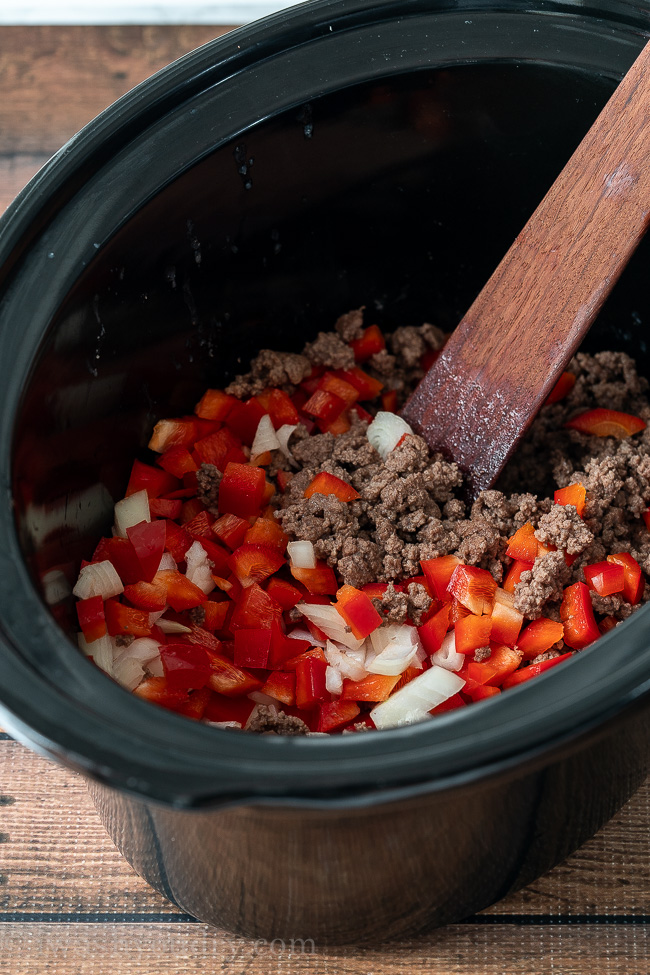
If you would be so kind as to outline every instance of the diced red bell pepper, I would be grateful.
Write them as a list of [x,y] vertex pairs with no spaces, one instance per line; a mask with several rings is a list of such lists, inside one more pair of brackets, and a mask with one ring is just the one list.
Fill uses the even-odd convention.
[[295,672],[289,672],[274,670],[269,675],[265,683],[261,689],[261,693],[266,694],[287,705],[291,706],[295,705],[295,697],[296,677]]
[[600,633],[594,615],[588,588],[583,582],[577,582],[564,590],[563,598],[560,609],[560,615],[564,625],[564,643],[573,649],[582,649],[598,639]]
[[[305,651],[306,650],[302,650],[294,656],[286,659],[282,669],[287,670],[295,671],[298,665],[310,659],[315,659],[327,665],[327,661],[323,649],[319,647],[313,647]],[[300,647],[305,642],[300,640],[296,640],[296,646]]]
[[91,643],[105,635],[107,632],[107,628],[104,609],[104,602],[102,596],[96,595],[76,602],[76,609],[80,627],[87,642]]
[[576,381],[576,376],[571,372],[563,372],[546,400],[545,405],[549,405],[565,398],[572,389]]
[[232,514],[224,514],[213,523],[212,528],[213,533],[226,545],[232,550],[236,549],[243,543],[250,526],[249,522],[245,519]]
[[219,601],[212,599],[208,599],[201,605],[205,612],[205,618],[202,626],[207,630],[212,632],[222,630],[225,626],[227,616],[232,604],[229,600],[223,599]]
[[365,329],[359,338],[353,340],[349,343],[353,351],[356,362],[365,362],[375,354],[383,350],[386,346],[384,337],[381,331],[377,325],[371,325]]
[[397,390],[388,390],[381,393],[382,410],[388,412],[397,412]]
[[189,643],[169,643],[160,647],[160,654],[168,687],[173,691],[182,691],[192,689],[199,689],[205,686],[211,673],[208,654],[202,647]]
[[230,395],[221,390],[215,389],[207,389],[195,408],[195,414],[199,417],[210,420],[223,422],[237,402],[236,397]]
[[177,563],[184,561],[185,554],[192,545],[192,538],[186,530],[170,520],[165,520],[166,535],[165,548],[172,556]]
[[257,584],[256,583],[243,590],[236,603],[230,622],[230,627],[233,633],[239,628],[263,628],[270,627],[273,620],[279,620],[282,614],[282,607]]
[[[377,599],[381,600],[385,594],[388,587],[388,583],[367,583],[362,587],[362,591],[366,593],[371,599]],[[394,586],[396,590],[401,591],[402,589],[401,583]]]
[[244,543],[231,554],[228,559],[228,566],[244,588],[263,581],[273,574],[285,563],[285,559],[275,549],[260,545]]
[[530,622],[526,627],[517,642],[517,647],[523,655],[524,659],[530,659],[550,649],[564,637],[564,627],[562,623],[542,617]]
[[374,702],[376,703],[385,701],[390,695],[400,679],[401,675],[390,676],[375,674],[370,674],[360,680],[355,681],[348,679],[344,679],[341,695],[341,700],[362,701]]
[[430,590],[439,601],[449,601],[449,596],[447,589],[452,576],[457,566],[462,564],[460,559],[452,555],[448,555],[432,559],[421,561],[420,564],[428,583]]
[[329,700],[329,694],[326,688],[326,679],[327,661],[313,656],[304,655],[304,659],[299,662],[296,667],[296,705],[300,708],[310,709],[319,704]]
[[155,498],[149,500],[150,512],[152,518],[161,518],[174,520],[180,516],[183,502],[179,499],[171,499]]
[[506,555],[515,560],[532,564],[538,556],[539,543],[535,535],[535,528],[529,521],[520,528],[515,533],[509,540]]
[[166,523],[163,519],[150,522],[142,522],[134,526],[127,528],[127,536],[133,547],[141,567],[141,579],[146,582],[151,582],[156,574],[165,549],[166,539]]
[[193,539],[213,538],[212,527],[214,519],[207,510],[203,509],[195,514],[190,520],[185,522],[183,527],[186,532],[191,535]]
[[507,572],[502,587],[506,592],[513,594],[517,585],[521,580],[522,573],[532,569],[532,563],[515,560]]
[[287,393],[278,388],[269,388],[258,394],[256,398],[261,404],[265,411],[270,415],[273,426],[276,430],[285,425],[295,425],[300,422],[300,418],[298,410]]
[[168,682],[164,676],[150,676],[144,678],[138,686],[133,691],[134,695],[144,700],[154,703],[172,710],[175,710],[183,704],[189,701],[189,694],[185,691],[174,691],[168,686]]
[[92,562],[110,561],[116,570],[123,584],[125,585],[141,581],[141,569],[140,564],[132,544],[128,538],[122,538],[115,536],[111,538],[102,538],[93,553]]
[[166,601],[174,610],[178,612],[198,606],[205,600],[205,593],[178,570],[165,570],[157,571],[153,579],[154,583],[163,587],[166,593]]
[[617,626],[619,621],[613,616],[609,615],[600,620],[598,625],[601,633],[602,634],[609,632]]
[[554,494],[554,500],[556,504],[567,505],[574,505],[579,516],[582,518],[586,501],[586,489],[583,484],[575,483],[561,489],[556,490]]
[[177,478],[166,471],[150,465],[143,463],[136,459],[133,464],[125,495],[127,497],[141,490],[146,490],[149,499],[156,498],[180,487]]
[[284,493],[293,476],[292,473],[281,470],[276,474],[276,479],[277,485],[281,492]]
[[646,428],[646,423],[640,417],[618,411],[602,408],[597,408],[582,413],[563,424],[567,428],[576,430],[586,434],[602,437],[613,437],[619,439],[624,439],[638,433]]
[[461,696],[459,692],[429,711],[430,714],[437,714],[452,710],[466,706],[466,703]]
[[[175,446],[170,448],[161,455],[158,460],[158,464],[166,471],[178,479],[182,479],[185,474],[190,472],[194,472],[198,470],[198,466],[187,447],[185,446]],[[175,489],[173,487],[161,493],[167,494]]]
[[474,566],[460,565],[455,568],[446,591],[453,596],[465,607],[475,614],[491,613],[497,587],[497,583],[489,572]]
[[480,616],[470,614],[457,622],[454,627],[455,645],[457,652],[465,654],[472,653],[476,650],[489,644],[492,622],[492,617],[488,615]]
[[460,620],[466,617],[471,613],[470,609],[465,606],[455,598],[452,598],[449,603],[449,621],[451,625],[455,625]]
[[607,561],[584,566],[583,571],[587,584],[601,597],[623,592],[625,583],[625,570],[623,565]]
[[208,650],[207,652],[210,668],[210,673],[207,683],[212,690],[228,697],[238,697],[259,689],[264,685],[262,681],[247,671],[237,666],[222,653],[214,653]]
[[310,641],[301,639],[294,639],[288,636],[284,631],[278,619],[277,618],[272,621],[270,629],[271,635],[271,642],[268,666],[271,669],[278,669],[283,668],[288,660],[292,660],[298,655],[308,650],[311,644]]
[[227,549],[213,541],[211,537],[201,536],[197,539],[204,550],[209,560],[212,564],[211,570],[213,574],[227,576],[229,573],[229,568],[228,561],[230,554]]
[[238,667],[267,668],[271,642],[271,629],[250,628],[252,629],[237,629],[234,634],[234,662]]
[[268,412],[255,396],[244,402],[237,400],[227,418],[227,426],[239,438],[240,442],[245,444],[249,447],[252,446],[261,418]]
[[246,463],[247,458],[242,449],[241,442],[229,428],[225,427],[196,442],[195,448],[195,458],[202,464],[211,464],[223,472],[229,462]]
[[238,463],[228,463],[219,486],[219,511],[223,514],[233,514],[244,519],[258,514],[263,502],[266,488],[266,478],[264,470],[260,468]]
[[166,591],[164,587],[156,583],[143,581],[125,586],[124,591],[124,596],[131,604],[140,609],[150,612],[156,612],[165,609],[167,604]]
[[179,519],[180,522],[183,527],[187,531],[186,525],[193,521],[197,516],[206,511],[205,507],[198,497],[192,497],[183,502]]
[[257,704],[247,697],[228,697],[213,691],[202,716],[205,721],[216,722],[238,722],[243,728]]
[[429,656],[439,650],[446,634],[449,628],[450,604],[447,603],[432,616],[423,624],[417,630],[424,648]]
[[336,370],[335,374],[339,376],[358,390],[359,394],[359,399],[363,401],[372,400],[376,398],[383,388],[383,383],[367,374],[357,366],[347,370]]
[[194,443],[197,435],[197,426],[194,417],[183,417],[185,418],[166,419],[160,420],[155,426],[148,445],[150,449],[158,453],[162,453],[174,446],[186,446]]
[[348,625],[357,639],[364,639],[382,624],[382,618],[375,608],[369,596],[364,592],[349,585],[343,585],[336,594],[336,609]]
[[473,702],[493,697],[498,695],[501,693],[501,689],[497,686],[484,684],[480,684],[467,691]]
[[312,569],[306,568],[298,568],[294,566],[290,567],[291,574],[300,583],[305,586],[309,593],[320,595],[334,595],[337,591],[339,587],[334,571],[323,561],[317,560],[316,567]]
[[627,552],[621,552],[612,554],[607,556],[607,561],[614,564],[623,565],[625,578],[623,592],[623,597],[629,604],[636,605],[640,601],[644,593],[645,585],[645,578],[639,563]]
[[487,684],[491,686],[500,685],[505,678],[520,666],[522,658],[521,653],[517,650],[504,645],[493,646],[490,658],[482,662],[470,661],[467,670],[470,679],[480,684]]
[[272,518],[261,517],[257,519],[247,531],[244,537],[245,544],[255,544],[274,549],[281,555],[285,553],[287,544],[289,537],[282,529],[278,523]]
[[502,589],[497,589],[491,618],[492,622],[491,638],[494,642],[514,646],[517,642],[524,618],[522,613],[515,608],[513,595]]
[[152,626],[149,621],[149,613],[121,603],[114,597],[105,601],[105,615],[108,632],[110,636],[130,634],[137,638],[151,636]]
[[303,597],[305,592],[285,580],[274,576],[269,581],[266,587],[267,593],[281,606],[283,610],[291,610]]
[[346,407],[352,406],[359,399],[359,393],[356,387],[341,377],[332,372],[326,372],[319,381],[318,388],[337,396],[344,402]]
[[320,705],[317,729],[320,732],[330,732],[349,723],[357,717],[360,712],[360,708],[352,701],[337,700],[339,701],[325,702]]
[[346,407],[346,402],[336,395],[319,388],[318,387],[303,406],[302,411],[307,414],[328,423],[334,420],[343,412]]
[[317,419],[316,424],[322,433],[330,433],[334,436],[338,436],[349,431],[351,424],[348,412],[344,411],[332,420],[325,420]]
[[525,667],[519,669],[507,677],[501,685],[502,689],[506,689],[517,685],[530,679],[570,658],[574,653],[568,652],[557,657],[535,664],[531,664]]
[[413,666],[409,666],[401,675],[395,687],[396,691],[400,689],[423,672],[421,671],[431,665],[426,661],[425,661],[422,668]]
[[348,502],[359,498],[360,495],[353,486],[339,478],[327,472],[323,471],[314,477],[305,490],[303,495],[306,499],[310,498],[315,494],[320,494],[326,496],[335,495],[338,500],[342,502]]

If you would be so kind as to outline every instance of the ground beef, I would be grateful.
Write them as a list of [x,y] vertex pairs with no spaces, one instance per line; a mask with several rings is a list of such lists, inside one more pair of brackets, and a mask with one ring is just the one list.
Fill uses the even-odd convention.
[[574,505],[555,505],[550,511],[541,516],[535,535],[537,539],[546,545],[551,545],[564,550],[570,555],[579,554],[587,548],[593,540],[594,536],[577,512]]
[[365,306],[359,308],[351,311],[340,316],[335,324],[335,331],[339,335],[343,342],[348,343],[360,337],[363,333],[364,329],[363,314]]
[[198,499],[209,509],[217,509],[219,487],[222,477],[222,473],[215,465],[203,463],[200,467],[196,474],[198,489]]
[[539,654],[531,660],[531,664],[536,664],[544,662],[555,658],[560,656],[560,651],[552,649]]
[[254,709],[245,727],[246,731],[264,734],[289,735],[303,735],[309,732],[308,726],[298,717],[279,711],[274,706],[258,704]]
[[123,633],[125,634],[117,634],[114,639],[117,647],[122,648],[127,648],[134,642],[135,638],[133,634]]
[[268,387],[277,387],[292,390],[311,373],[311,362],[303,355],[286,352],[279,352],[267,349],[262,351],[252,360],[250,372],[242,376],[237,376],[234,382],[227,387],[226,392],[239,398],[244,399],[260,393]]
[[478,648],[474,652],[473,659],[477,662],[483,662],[490,658],[492,652],[490,646],[486,646]]
[[206,615],[205,610],[201,605],[188,610],[188,618],[192,624],[202,627],[205,621]]
[[306,345],[304,349],[304,354],[313,365],[334,369],[351,369],[355,364],[354,353],[351,347],[347,344],[337,334],[320,332],[316,340]]
[[515,587],[514,600],[514,605],[516,609],[530,619],[535,619],[542,615],[542,608],[549,602],[559,602],[562,597],[562,593],[569,580],[569,571],[562,552],[551,552],[536,559],[531,570],[522,573],[521,580]]

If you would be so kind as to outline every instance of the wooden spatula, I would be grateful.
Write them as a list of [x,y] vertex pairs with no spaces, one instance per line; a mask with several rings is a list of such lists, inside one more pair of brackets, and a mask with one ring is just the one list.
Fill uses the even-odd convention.
[[402,417],[434,448],[457,462],[467,476],[470,496],[492,485],[580,343],[645,232],[650,218],[650,42],[643,50],[560,175],[453,333],[442,353],[402,409]]

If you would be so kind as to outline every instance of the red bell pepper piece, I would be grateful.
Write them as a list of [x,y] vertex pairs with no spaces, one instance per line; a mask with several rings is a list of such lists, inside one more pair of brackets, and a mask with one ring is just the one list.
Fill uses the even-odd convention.
[[318,384],[318,388],[333,394],[341,399],[345,404],[346,408],[352,406],[359,399],[359,391],[350,383],[341,377],[332,372],[326,372],[321,378]]
[[622,412],[603,408],[598,408],[581,413],[564,424],[565,428],[574,429],[583,433],[603,437],[607,436],[622,439],[629,437],[645,429],[646,425],[645,421],[636,416]]
[[370,674],[361,680],[355,681],[348,679],[344,679],[341,695],[341,700],[366,701],[377,703],[385,701],[390,695],[399,681],[401,675],[390,676],[375,674]]
[[167,604],[166,591],[164,587],[156,583],[143,581],[125,586],[124,591],[124,596],[131,604],[140,609],[150,612],[156,612],[165,609]]
[[256,703],[247,697],[229,697],[212,691],[203,715],[204,720],[212,722],[238,722],[243,728],[248,720]]
[[157,571],[165,549],[166,539],[166,523],[163,519],[150,522],[142,522],[134,526],[127,528],[127,536],[133,547],[141,567],[141,579],[147,583],[152,581]]
[[288,394],[281,389],[277,388],[268,388],[256,397],[266,412],[270,415],[273,426],[276,430],[285,425],[297,425],[300,421],[300,417],[297,409]]
[[138,686],[134,689],[133,693],[140,698],[167,708],[174,711],[190,700],[187,691],[175,691],[170,688],[165,676],[151,676],[144,678]]
[[601,634],[604,634],[615,628],[618,624],[619,621],[613,616],[610,615],[603,618],[598,624]]
[[345,401],[335,394],[331,393],[319,388],[317,388],[310,398],[306,401],[302,408],[303,412],[318,419],[328,423],[336,419],[345,409],[346,405]]
[[564,625],[564,643],[573,649],[582,649],[598,639],[600,632],[595,620],[588,588],[584,583],[578,582],[565,589],[560,609],[560,615]]
[[575,483],[561,489],[556,490],[554,494],[554,500],[556,504],[567,505],[574,505],[579,516],[582,517],[586,500],[586,489],[583,484]]
[[521,576],[523,572],[532,570],[532,563],[516,560],[510,567],[503,582],[502,587],[506,592],[513,594],[517,585],[521,580]]
[[249,447],[252,446],[261,418],[268,412],[256,397],[252,397],[245,402],[236,401],[227,418],[227,427],[239,438],[240,442],[245,444]]
[[192,538],[186,530],[178,525],[173,520],[165,520],[166,535],[165,548],[172,556],[177,563],[184,561],[185,554],[192,545]]
[[317,419],[316,424],[322,433],[330,433],[334,436],[338,436],[349,431],[351,424],[348,412],[344,411],[332,420],[325,420]]
[[149,613],[121,603],[115,597],[105,601],[105,615],[108,632],[110,636],[130,634],[137,638],[151,636],[152,626],[149,621]]
[[501,685],[502,689],[507,689],[528,680],[553,667],[573,656],[573,652],[568,652],[557,657],[535,664],[531,664],[525,667],[519,669],[507,677]]
[[476,615],[491,613],[494,602],[497,587],[497,583],[489,572],[474,566],[457,565],[453,572],[446,591],[453,596],[466,608]]
[[493,697],[501,693],[501,689],[497,686],[480,684],[467,691],[473,702]]
[[234,662],[237,666],[257,668],[267,668],[271,645],[271,629],[250,628],[252,629],[239,629],[234,632]]
[[513,595],[502,589],[497,589],[492,614],[492,623],[491,638],[494,642],[504,644],[513,647],[517,642],[524,618],[522,613],[515,609]]
[[334,595],[337,591],[339,587],[334,571],[323,561],[318,560],[314,569],[304,569],[291,566],[290,570],[293,577],[305,586],[309,593],[317,595]]
[[325,676],[327,668],[327,661],[314,656],[303,655],[303,659],[296,665],[296,704],[298,708],[309,709],[321,703],[329,700],[329,694],[326,688]]
[[[164,470],[168,472],[176,478],[182,479],[185,474],[197,471],[199,467],[186,446],[174,446],[165,451],[158,459],[158,463]],[[161,493],[167,494],[175,488],[171,488]]]
[[304,592],[285,580],[274,576],[269,581],[266,587],[267,593],[281,606],[283,610],[291,610],[304,596]]
[[197,516],[206,511],[205,507],[198,497],[192,497],[183,502],[179,519],[182,526],[187,531],[186,526],[194,520]]
[[107,628],[104,609],[104,602],[102,596],[98,595],[76,601],[76,609],[80,627],[87,642],[91,643],[103,636],[107,633]]
[[141,580],[141,566],[132,544],[128,538],[121,538],[116,536],[111,538],[102,538],[93,553],[92,562],[110,561],[116,570],[124,586]]
[[152,518],[160,518],[174,520],[180,516],[183,502],[179,499],[170,499],[156,498],[149,501],[150,511]]
[[343,379],[357,389],[359,395],[359,399],[363,401],[374,400],[379,394],[383,388],[383,383],[367,374],[357,366],[347,370],[336,370],[335,374]]
[[247,459],[242,449],[241,442],[229,428],[225,427],[196,442],[194,456],[199,464],[211,464],[223,472],[229,462],[246,463]]
[[625,570],[623,565],[613,562],[603,561],[583,567],[583,571],[587,583],[591,589],[601,596],[606,596],[623,592],[625,583]]
[[163,453],[171,447],[176,446],[186,446],[194,443],[197,436],[197,425],[194,417],[182,417],[184,418],[164,419],[155,424],[153,433],[148,445],[150,449],[158,453]]
[[207,389],[195,408],[195,414],[199,417],[210,420],[223,422],[238,401],[235,397],[217,389]]
[[339,478],[324,471],[315,476],[304,491],[304,496],[306,499],[310,498],[315,494],[320,494],[326,496],[335,495],[338,500],[342,502],[348,502],[359,498],[360,495],[353,486]]
[[638,562],[627,552],[621,552],[612,554],[607,556],[607,561],[614,564],[622,565],[624,569],[624,577],[623,598],[629,603],[634,605],[641,601],[645,587],[645,578]]
[[262,582],[277,571],[287,561],[275,549],[260,545],[244,543],[228,557],[228,566],[244,588],[256,583]]
[[166,593],[166,601],[174,610],[178,612],[198,606],[205,600],[205,593],[184,575],[176,570],[160,570],[154,577],[153,582],[163,587]]
[[[519,667],[523,656],[518,650],[503,645],[493,646],[490,658],[482,662],[470,661],[467,668],[468,677],[479,684],[487,684],[493,686],[500,685],[505,678]],[[470,689],[468,693],[473,693]]]
[[273,620],[279,620],[282,614],[282,609],[258,584],[254,584],[243,590],[236,603],[230,622],[230,627],[233,632],[239,628],[265,628],[270,627]]
[[417,629],[424,648],[429,656],[440,649],[444,638],[449,628],[450,604],[447,603],[433,615],[423,624]]
[[213,538],[212,526],[214,519],[206,509],[202,508],[202,510],[198,511],[190,520],[185,522],[183,527],[186,532],[191,535],[193,539],[197,539],[201,541],[204,538]]
[[271,624],[271,643],[268,666],[271,669],[278,669],[283,668],[288,660],[292,660],[298,655],[308,650],[310,646],[310,641],[301,639],[294,639],[286,635],[278,619],[274,618]]
[[383,350],[386,346],[384,337],[381,331],[377,325],[371,325],[364,330],[361,336],[357,339],[353,340],[349,343],[353,351],[356,362],[365,362],[375,354]]
[[212,599],[208,599],[201,605],[205,612],[205,618],[202,626],[207,630],[211,632],[224,629],[228,613],[232,605],[229,600],[223,599],[219,601]]
[[206,684],[211,673],[208,654],[202,647],[189,643],[169,643],[160,647],[160,653],[168,688],[174,691],[180,691],[203,688]]
[[397,390],[389,390],[381,393],[382,410],[388,412],[397,412]]
[[369,596],[364,592],[349,585],[343,585],[336,594],[336,609],[348,625],[357,639],[364,639],[382,624],[382,618],[375,608]]
[[227,513],[236,515],[242,518],[247,518],[258,514],[263,502],[266,486],[265,471],[261,468],[232,462],[227,465],[219,487],[219,510],[222,514]]
[[247,671],[237,666],[222,653],[217,653],[207,650],[210,668],[210,673],[207,683],[212,690],[229,697],[236,697],[248,694],[255,690],[259,690],[263,686],[263,682]]
[[531,622],[527,625],[517,642],[517,648],[523,655],[524,659],[530,659],[550,649],[557,643],[564,638],[564,627],[562,623],[542,617]]
[[514,560],[531,564],[534,562],[537,557],[539,548],[539,543],[534,534],[535,530],[534,526],[529,522],[518,529],[515,533],[509,540],[506,555]]
[[141,490],[146,490],[149,499],[155,498],[175,490],[179,487],[177,477],[163,470],[141,462],[136,459],[133,464],[125,495],[127,497]]
[[327,702],[320,704],[317,728],[318,732],[330,732],[354,720],[360,714],[360,709],[356,703],[352,701],[347,701],[339,700],[337,701]]
[[430,714],[435,714],[442,713],[462,707],[466,706],[466,702],[462,698],[460,693],[457,693],[429,711]]
[[439,601],[449,601],[449,595],[447,589],[452,576],[457,566],[462,564],[460,559],[452,555],[448,555],[428,560],[424,560],[420,563],[431,592]]
[[295,672],[288,672],[273,670],[269,675],[265,683],[261,689],[261,693],[267,694],[286,705],[292,706],[295,705],[295,697],[296,677]]
[[457,652],[465,654],[472,653],[476,650],[489,644],[492,627],[492,617],[488,615],[478,616],[471,614],[456,622],[454,629],[455,639],[455,645]]
[[272,518],[260,517],[248,528],[244,537],[244,542],[248,544],[254,544],[274,549],[281,555],[285,553],[287,544],[289,537],[282,529],[278,523]]
[[197,539],[212,564],[211,572],[215,575],[228,575],[229,571],[228,561],[230,553],[223,547],[212,540],[212,538],[204,536],[198,536]]
[[565,398],[572,389],[576,381],[576,376],[571,372],[563,372],[546,400],[545,405],[549,405]]
[[213,523],[212,528],[212,532],[226,545],[232,550],[238,548],[243,542],[250,527],[249,522],[245,519],[232,514],[224,514]]

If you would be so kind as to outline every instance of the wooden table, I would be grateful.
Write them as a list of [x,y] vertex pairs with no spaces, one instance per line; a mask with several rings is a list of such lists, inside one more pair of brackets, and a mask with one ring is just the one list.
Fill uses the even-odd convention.
[[[238,938],[194,922],[144,884],[114,849],[97,818],[81,779],[35,756],[6,735],[0,734],[0,975],[163,975],[305,973],[316,975],[382,975],[405,972],[434,975],[649,975],[648,925],[650,921],[650,783],[584,848],[541,880],[480,915],[422,939],[370,949],[332,949],[262,944]],[[53,151],[106,105],[161,66],[224,31],[224,27],[0,28],[0,211]]]

